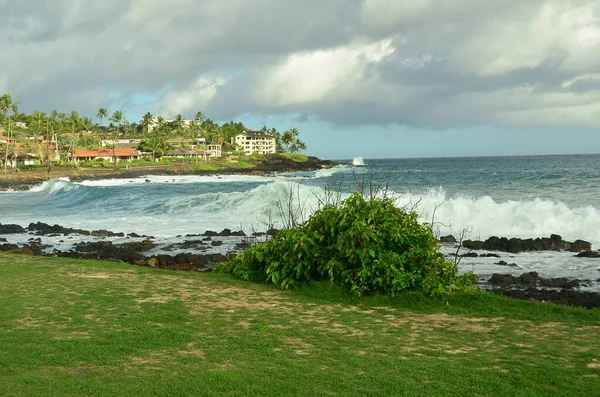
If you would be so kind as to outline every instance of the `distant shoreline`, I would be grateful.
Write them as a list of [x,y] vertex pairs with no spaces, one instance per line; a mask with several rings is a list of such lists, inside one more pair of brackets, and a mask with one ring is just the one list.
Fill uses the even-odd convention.
[[313,171],[320,169],[329,168],[340,165],[346,165],[346,163],[324,160],[309,156],[307,162],[297,162],[287,159],[278,157],[259,164],[252,168],[223,168],[215,170],[195,170],[190,168],[190,164],[179,163],[133,166],[129,169],[81,168],[76,169],[68,166],[52,167],[49,173],[46,168],[41,167],[30,170],[6,173],[0,173],[0,190],[27,190],[31,187],[52,179],[66,177],[72,180],[91,180],[114,179],[134,178],[152,174],[153,175],[227,175],[238,174],[267,175],[282,172],[290,172]]

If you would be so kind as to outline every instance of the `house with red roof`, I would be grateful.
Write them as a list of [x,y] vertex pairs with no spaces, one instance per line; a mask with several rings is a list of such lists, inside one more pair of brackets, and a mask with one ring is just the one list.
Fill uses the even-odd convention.
[[74,161],[85,161],[106,160],[112,162],[115,157],[117,162],[122,161],[129,162],[140,159],[141,157],[140,153],[134,148],[117,148],[113,149],[76,149],[74,155]]

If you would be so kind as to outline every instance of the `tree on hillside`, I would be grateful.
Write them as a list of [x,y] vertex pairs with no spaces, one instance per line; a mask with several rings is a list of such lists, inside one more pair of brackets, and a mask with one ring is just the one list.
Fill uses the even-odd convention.
[[100,120],[100,124],[102,127],[102,123],[103,119],[108,118],[108,113],[107,109],[103,108],[99,108],[97,115],[97,116]]
[[8,154],[10,149],[11,127],[11,113],[16,114],[18,113],[18,106],[19,102],[13,102],[11,95],[8,93],[0,97],[0,110],[3,115],[3,119],[8,120],[7,127],[7,138],[8,138],[5,149],[4,170],[7,171]]
[[116,110],[113,114],[110,119],[110,121],[117,123],[116,133],[113,136],[112,141],[112,147],[114,166],[115,170],[117,167],[117,159],[115,153],[115,141],[117,136],[118,136],[123,119],[123,115],[122,111],[118,110]]
[[298,139],[299,134],[299,130],[296,128],[291,128],[290,130],[286,131],[282,134],[281,139],[282,144],[286,150],[291,153],[297,153],[302,150],[306,149],[305,143]]
[[161,157],[170,150],[172,150],[172,146],[161,137],[157,136],[144,141],[140,144],[140,148],[144,151],[148,152],[152,152],[152,159],[154,163],[156,160],[156,155],[159,155]]
[[143,117],[140,123],[142,125],[143,129],[143,133],[148,134],[149,132],[149,127],[153,122],[153,115],[149,112],[147,112]]

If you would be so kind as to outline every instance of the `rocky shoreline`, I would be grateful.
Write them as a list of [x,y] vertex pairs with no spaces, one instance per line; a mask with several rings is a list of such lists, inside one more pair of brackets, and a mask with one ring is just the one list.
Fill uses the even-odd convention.
[[32,186],[55,178],[66,177],[74,181],[91,180],[135,178],[150,175],[233,175],[237,174],[248,175],[270,175],[276,173],[313,171],[348,164],[308,156],[308,160],[304,162],[297,162],[282,156],[272,156],[262,163],[258,164],[255,168],[225,168],[217,170],[191,170],[188,163],[172,163],[168,165],[160,165],[138,166],[127,169],[99,169],[89,168],[75,169],[71,167],[52,167],[49,173],[46,168],[38,168],[28,171],[14,172],[6,174],[0,174],[0,190],[27,190]]
[[[0,251],[19,254],[116,261],[142,266],[165,269],[204,272],[212,270],[216,264],[225,262],[254,243],[266,240],[277,233],[275,228],[263,233],[254,233],[249,236],[242,231],[223,230],[219,232],[209,230],[201,234],[177,236],[176,242],[160,243],[154,237],[145,235],[117,233],[106,230],[84,230],[36,222],[25,227],[14,224],[0,224],[0,242]],[[518,299],[526,299],[592,308],[600,308],[600,292],[580,290],[599,280],[562,277],[541,278],[537,272],[524,272],[519,275],[504,273],[494,273],[487,279],[482,279],[479,288]],[[572,243],[565,241],[556,234],[547,239],[508,239],[493,237],[483,242],[463,241],[459,248],[451,235],[440,239],[441,244],[451,245],[456,248],[469,250],[466,254],[457,254],[462,258],[500,258],[496,252],[475,253],[476,248],[500,252],[512,252],[514,247],[535,247],[539,250],[567,250],[579,258],[600,258],[598,251],[591,251],[591,244],[582,240]],[[56,246],[71,237],[75,239],[68,249],[60,249]],[[499,266],[518,267],[518,265],[500,260],[494,263]],[[21,236],[22,243],[8,242],[9,236]],[[539,240],[540,244],[522,243],[530,240]],[[160,245],[160,253],[154,253]],[[49,243],[51,238],[56,244]]]

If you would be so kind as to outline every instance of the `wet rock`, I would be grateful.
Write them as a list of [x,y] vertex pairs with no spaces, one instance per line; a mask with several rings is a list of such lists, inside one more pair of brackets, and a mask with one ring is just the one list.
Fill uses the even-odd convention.
[[502,260],[500,261],[494,264],[496,264],[501,266],[516,267],[520,267],[515,263],[508,263],[505,261]]
[[220,254],[179,254],[175,256],[163,255],[158,255],[136,261],[135,264],[142,266],[148,266],[152,267],[176,270],[187,270],[210,269],[216,264],[224,262],[228,260],[227,256]]
[[526,272],[528,273],[524,273],[519,276],[519,280],[522,284],[526,284],[535,285],[537,282],[539,277],[537,272]]
[[576,288],[580,286],[580,280],[570,280],[564,277],[556,278],[546,279],[542,278],[540,281],[542,286],[547,287],[560,288],[564,289],[565,288]]
[[565,289],[561,290],[552,290],[532,288],[529,288],[524,290],[514,289],[497,289],[491,290],[491,292],[518,299],[530,299],[545,302],[549,302],[571,306],[579,306],[589,308],[596,308],[600,307],[600,293],[596,292],[578,291],[574,291]]
[[206,237],[201,240],[203,241],[212,241],[212,238],[210,237]]
[[27,230],[35,232],[35,235],[63,235],[76,234],[89,236],[91,233],[88,231],[80,229],[68,228],[61,226],[57,224],[51,225],[41,222],[35,223],[29,223]]
[[22,226],[15,224],[0,224],[0,234],[21,234],[26,232],[26,231]]
[[219,236],[219,233],[211,230],[207,230],[201,235],[209,237],[214,237]]
[[121,245],[116,245],[109,241],[101,241],[99,242],[84,242],[75,244],[75,249],[76,253],[80,254],[82,258],[89,259],[97,259],[119,261],[130,263],[132,263],[143,258],[143,255],[136,250],[141,246],[131,245],[137,243],[129,243]]
[[7,242],[7,239],[5,238],[0,238],[0,242]]
[[503,286],[512,285],[518,284],[518,280],[515,276],[508,274],[500,274],[494,273],[490,279],[489,278],[488,283],[495,285],[499,285]]
[[117,233],[106,230],[100,229],[102,230],[95,230],[90,233],[92,236],[103,237],[124,237],[124,233]]
[[481,250],[483,246],[483,242],[478,240],[472,241],[474,240],[466,240],[462,242],[462,246],[468,249],[477,250]]
[[223,242],[218,240],[215,240],[211,242],[211,244],[213,247],[220,246],[224,243]]
[[501,256],[497,254],[493,253],[485,253],[478,256],[480,257],[489,258],[489,257],[500,258]]
[[562,238],[560,235],[552,234],[551,233],[550,240],[550,245],[549,250],[560,251],[562,242]]
[[457,242],[456,238],[452,235],[449,235],[445,236],[441,236],[439,240],[442,243],[457,243]]
[[14,244],[7,243],[5,244],[0,244],[0,251],[8,251],[19,248],[18,245]]
[[577,240],[571,244],[570,251],[572,252],[591,251],[592,247],[591,243],[580,239]]
[[519,253],[524,251],[524,246],[521,239],[516,238],[513,238],[509,239],[507,244],[506,251],[512,253]]
[[485,240],[485,241],[482,246],[482,249],[492,251],[505,251],[505,253],[508,249],[509,240],[508,239],[504,237],[500,238],[495,236],[493,236]]
[[575,257],[594,258],[600,258],[600,252],[596,251],[583,251],[576,255],[574,255]]
[[465,254],[459,255],[459,257],[464,258],[475,258],[479,256],[478,254],[473,252],[470,252]]

